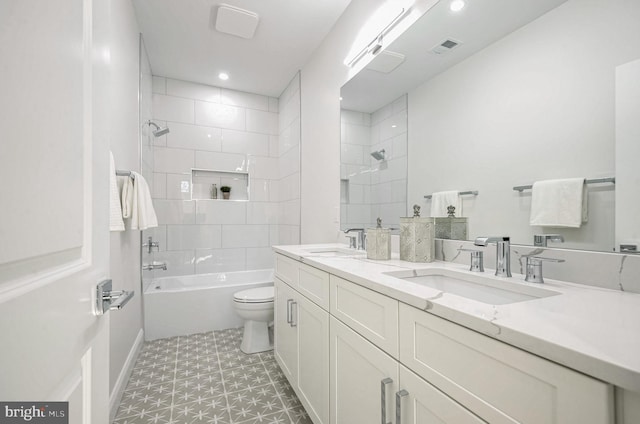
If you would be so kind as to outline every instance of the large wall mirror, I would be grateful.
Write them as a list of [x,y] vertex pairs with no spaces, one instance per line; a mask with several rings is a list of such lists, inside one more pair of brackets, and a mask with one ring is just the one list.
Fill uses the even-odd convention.
[[[622,66],[640,58],[640,2],[623,0],[468,0],[462,11],[452,12],[449,1],[440,1],[342,88],[341,227],[371,226],[379,215],[392,228],[416,203],[423,208],[423,216],[429,216],[431,193],[450,190],[478,192],[462,198],[457,216],[468,217],[468,237],[507,235],[517,244],[532,244],[535,234],[561,234],[564,243],[549,242],[550,247],[617,252],[624,234],[616,239],[616,212],[616,191],[619,181],[588,185],[588,220],[579,229],[530,226],[531,190],[517,191],[513,187],[530,185],[539,180],[578,177],[593,179],[617,178],[623,165],[616,157],[616,75]],[[631,240],[639,233],[637,228],[627,231]],[[386,155],[383,160],[376,159],[376,152]]]

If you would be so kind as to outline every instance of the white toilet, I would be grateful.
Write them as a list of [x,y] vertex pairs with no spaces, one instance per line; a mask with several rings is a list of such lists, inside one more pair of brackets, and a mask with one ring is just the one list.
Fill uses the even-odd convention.
[[245,353],[255,353],[270,350],[274,347],[270,341],[268,324],[273,321],[274,311],[274,286],[268,286],[239,291],[234,294],[234,307],[239,316],[245,320],[243,338],[240,348]]

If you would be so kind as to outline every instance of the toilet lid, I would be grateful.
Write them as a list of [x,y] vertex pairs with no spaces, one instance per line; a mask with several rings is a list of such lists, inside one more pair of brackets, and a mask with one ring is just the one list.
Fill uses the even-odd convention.
[[249,303],[256,303],[274,301],[274,286],[269,286],[267,287],[262,287],[245,290],[234,293],[234,300],[238,302]]

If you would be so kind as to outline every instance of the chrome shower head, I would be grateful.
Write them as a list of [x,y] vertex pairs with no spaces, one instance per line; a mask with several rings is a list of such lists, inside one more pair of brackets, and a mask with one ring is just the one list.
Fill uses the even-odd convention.
[[150,120],[146,123],[151,126],[152,124],[155,128],[156,129],[152,131],[155,137],[159,137],[166,134],[170,132],[169,128],[167,127],[161,127],[156,124]]
[[372,152],[371,155],[374,159],[379,160],[377,161],[385,160],[385,150],[383,149],[381,150]]

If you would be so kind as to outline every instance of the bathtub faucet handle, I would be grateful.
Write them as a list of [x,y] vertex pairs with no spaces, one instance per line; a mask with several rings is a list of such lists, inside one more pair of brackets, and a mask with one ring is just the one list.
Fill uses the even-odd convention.
[[147,243],[145,243],[141,246],[147,248],[148,254],[151,254],[153,248],[156,248],[156,251],[159,251],[159,242],[154,242],[152,236],[149,236],[148,239]]

